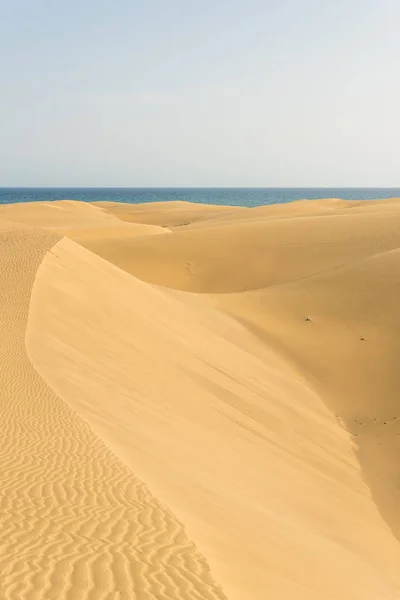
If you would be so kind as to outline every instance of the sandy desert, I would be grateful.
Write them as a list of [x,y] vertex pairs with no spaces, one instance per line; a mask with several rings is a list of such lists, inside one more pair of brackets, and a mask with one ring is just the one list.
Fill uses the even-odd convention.
[[1,417],[0,456],[0,600],[396,600],[400,599],[400,377],[400,199],[358,202],[327,199],[253,208],[240,208],[173,202],[136,205],[66,201],[12,204],[0,206],[0,395]]

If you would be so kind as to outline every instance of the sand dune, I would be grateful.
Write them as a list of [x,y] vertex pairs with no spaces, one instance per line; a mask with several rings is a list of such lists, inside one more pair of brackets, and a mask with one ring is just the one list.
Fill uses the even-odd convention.
[[214,206],[178,201],[173,201],[162,203],[157,202],[133,205],[113,202],[96,202],[92,204],[105,210],[107,214],[112,215],[125,222],[153,225],[170,228],[189,225],[198,224],[216,219],[220,216],[227,218],[230,214],[247,213],[247,209],[242,207]]
[[1,216],[8,221],[20,226],[37,227],[44,229],[55,230],[64,235],[81,240],[89,238],[111,239],[130,238],[143,235],[165,233],[170,231],[166,228],[158,227],[154,225],[127,223],[122,221],[106,211],[91,204],[67,200],[54,202],[20,203],[1,206]]
[[0,598],[6,600],[33,599],[109,599],[154,598],[221,599],[226,597],[213,580],[207,564],[187,535],[182,525],[148,490],[93,432],[87,422],[83,420],[47,385],[30,363],[25,348],[25,335],[31,290],[39,264],[46,254],[50,256],[59,236],[47,232],[8,226],[1,231],[1,295],[0,404],[1,408],[0,469],[1,492],[0,499],[1,542],[0,549]]
[[[294,216],[271,220],[270,210],[276,213],[274,206],[255,209],[237,209],[235,214],[230,211],[227,221],[210,219],[207,228],[204,220],[201,228],[191,226],[175,230],[173,235],[142,239],[128,238],[117,240],[98,236],[89,240],[78,240],[88,249],[130,273],[146,281],[182,290],[203,293],[240,292],[282,283],[308,276],[358,260],[373,253],[400,247],[400,230],[396,224],[399,213],[399,205],[384,203],[385,209],[378,213],[371,208],[377,204],[366,203],[366,209],[363,213],[357,203],[351,208],[336,209],[330,216],[311,213],[310,202],[306,203],[308,216],[297,217],[303,202],[298,202],[290,209]],[[316,202],[317,213],[324,206],[322,202]],[[192,207],[195,224],[198,210]]]
[[2,339],[0,371],[2,418],[2,529],[0,598],[245,599],[368,599],[400,597],[400,524],[397,457],[400,443],[400,410],[396,364],[399,324],[396,307],[400,281],[400,201],[349,203],[334,199],[252,209],[172,203],[131,207],[109,203],[89,205],[73,202],[0,207],[2,290]]

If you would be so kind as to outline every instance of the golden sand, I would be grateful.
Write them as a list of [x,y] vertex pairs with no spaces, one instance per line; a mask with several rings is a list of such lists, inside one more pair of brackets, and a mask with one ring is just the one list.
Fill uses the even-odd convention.
[[180,202],[131,206],[113,203],[87,204],[69,201],[0,206],[0,404],[1,408],[0,467],[0,600],[322,600],[400,599],[400,493],[399,489],[400,417],[397,334],[400,330],[400,200],[352,202],[331,199],[251,209],[197,205]]

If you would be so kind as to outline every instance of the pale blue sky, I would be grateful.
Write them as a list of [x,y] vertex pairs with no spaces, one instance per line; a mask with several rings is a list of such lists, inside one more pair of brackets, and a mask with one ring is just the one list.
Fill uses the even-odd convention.
[[0,186],[400,186],[400,0],[140,0],[34,0],[0,0]]

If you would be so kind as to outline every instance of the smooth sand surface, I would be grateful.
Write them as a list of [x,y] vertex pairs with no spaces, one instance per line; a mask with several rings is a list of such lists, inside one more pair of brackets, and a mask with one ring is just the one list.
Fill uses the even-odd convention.
[[400,319],[397,308],[400,289],[400,201],[345,202],[333,199],[251,209],[194,205],[183,202],[130,206],[107,203],[86,204],[66,201],[0,207],[1,331],[0,393],[1,409],[1,490],[0,599],[204,599],[255,600],[330,599],[367,600],[400,598],[400,496],[399,491],[400,411],[397,361]]

